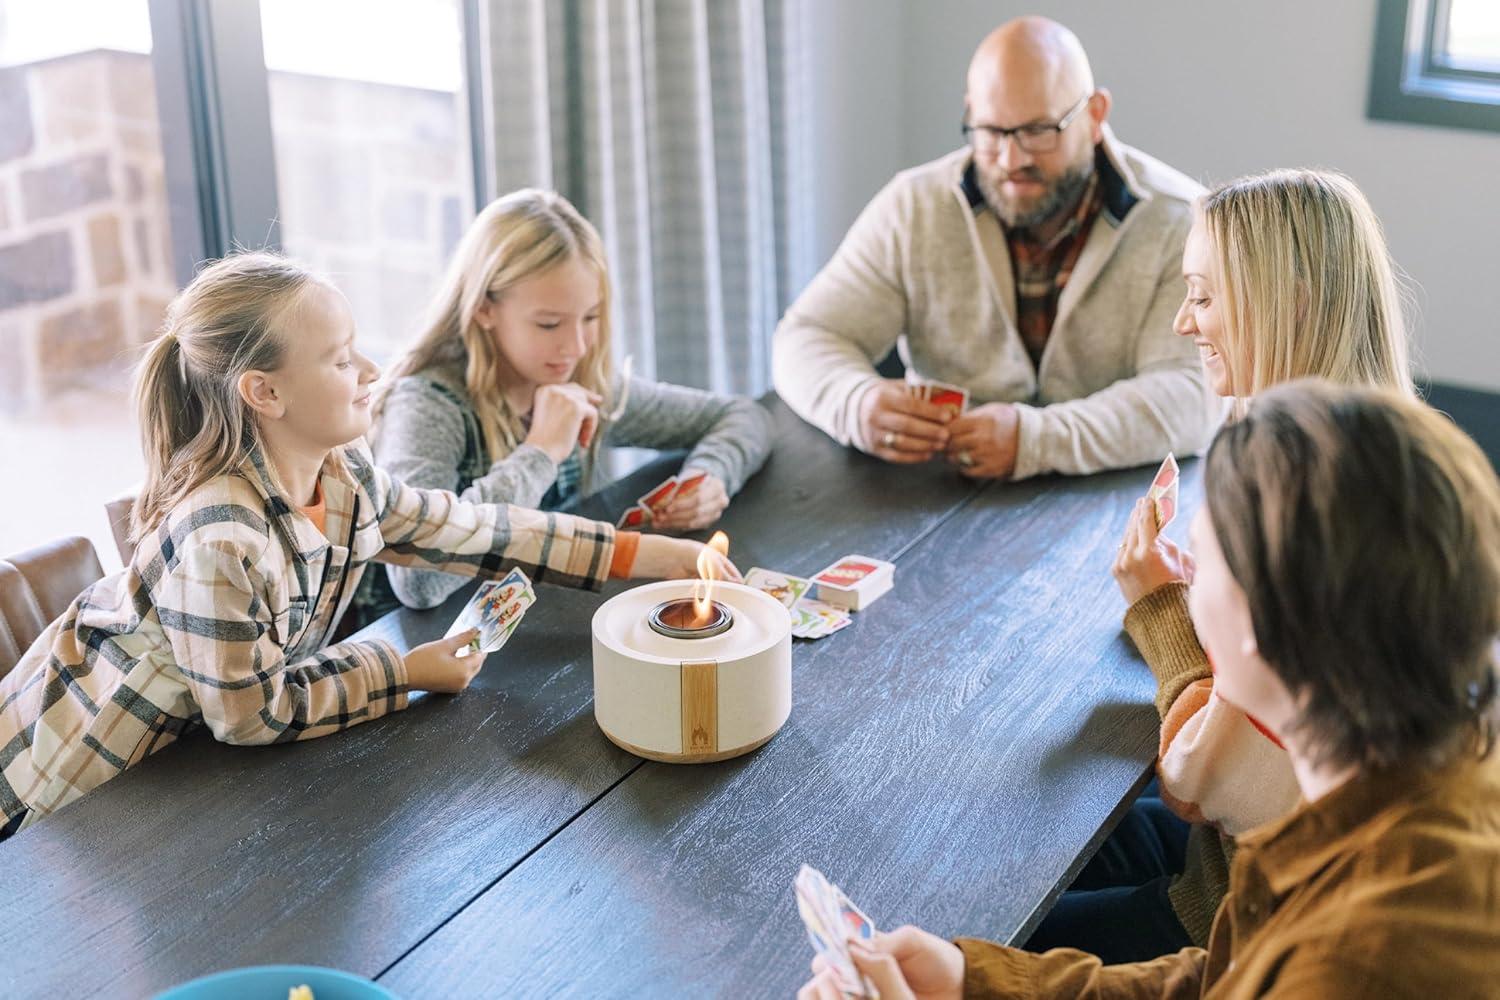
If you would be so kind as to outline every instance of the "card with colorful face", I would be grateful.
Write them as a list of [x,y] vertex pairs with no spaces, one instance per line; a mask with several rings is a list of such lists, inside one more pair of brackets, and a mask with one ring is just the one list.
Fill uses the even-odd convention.
[[1157,528],[1159,532],[1165,529],[1175,517],[1177,511],[1179,490],[1179,469],[1173,454],[1169,453],[1159,469],[1148,491],[1148,496],[1153,502]]
[[802,598],[792,610],[792,634],[796,637],[806,639],[818,639],[834,633],[852,624],[852,617],[848,611],[815,599]]
[[514,632],[529,607],[535,603],[536,597],[529,578],[517,567],[499,581],[488,581],[480,586],[446,634],[452,636],[474,628],[478,628],[478,634],[468,647],[474,652],[487,653],[500,649]]
[[743,579],[746,585],[763,591],[782,603],[789,611],[793,609],[811,587],[810,580],[756,567],[749,570]]
[[839,987],[847,997],[873,997],[877,994],[872,984],[857,971],[849,957],[848,942],[851,937],[868,941],[875,935],[874,925],[842,892],[815,869],[803,864],[793,884],[798,908],[815,949],[830,965],[839,981]]

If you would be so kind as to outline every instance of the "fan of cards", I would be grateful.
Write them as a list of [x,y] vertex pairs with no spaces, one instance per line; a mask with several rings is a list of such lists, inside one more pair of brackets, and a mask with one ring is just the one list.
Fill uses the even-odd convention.
[[746,573],[745,584],[767,593],[785,606],[792,617],[792,634],[798,638],[817,639],[841,630],[852,623],[851,612],[862,609],[892,588],[894,579],[894,565],[889,562],[852,554],[843,558],[810,579],[756,567]]
[[1148,492],[1148,496],[1153,502],[1157,531],[1164,530],[1176,515],[1178,504],[1179,482],[1179,470],[1173,454],[1169,453],[1156,475]]
[[527,610],[537,600],[530,579],[517,567],[499,581],[489,581],[482,584],[446,633],[449,638],[473,628],[479,632],[466,649],[470,652],[483,655],[500,649],[516,629]]
[[682,475],[670,477],[641,497],[636,504],[623,513],[617,523],[617,528],[635,530],[649,529],[673,500],[680,496],[688,495],[698,488],[707,475],[706,471],[694,469],[686,472]]
[[851,938],[867,942],[873,939],[876,930],[871,920],[836,886],[832,884],[817,870],[805,864],[799,870],[794,885],[798,909],[815,949],[835,971],[843,994],[856,997],[877,997],[878,993],[870,982],[856,970],[849,956],[848,943]]
[[906,379],[908,395],[913,398],[928,402],[949,410],[951,416],[958,416],[966,410],[969,400],[968,391],[960,387],[915,375],[909,368]]

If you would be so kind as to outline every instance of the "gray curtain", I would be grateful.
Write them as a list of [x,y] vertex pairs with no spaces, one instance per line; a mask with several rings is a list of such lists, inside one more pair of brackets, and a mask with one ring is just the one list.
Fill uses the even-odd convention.
[[632,353],[637,374],[727,392],[758,394],[769,386],[769,336],[788,300],[810,274],[806,122],[791,106],[804,74],[804,57],[797,44],[801,0],[483,0],[481,18],[487,182],[494,195],[526,185],[556,188],[602,231],[611,265],[616,358]]

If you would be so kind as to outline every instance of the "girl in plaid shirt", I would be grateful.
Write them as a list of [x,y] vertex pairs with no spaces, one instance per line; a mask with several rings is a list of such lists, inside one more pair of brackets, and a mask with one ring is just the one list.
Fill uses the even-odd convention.
[[[463,503],[450,492],[414,490],[374,466],[365,443],[375,367],[354,349],[350,308],[337,290],[281,257],[256,252],[227,258],[205,268],[171,305],[165,331],[150,347],[137,377],[136,393],[148,473],[132,517],[137,551],[128,568],[93,585],[42,635],[0,685],[0,838],[61,807],[185,734],[203,726],[225,743],[262,744],[322,736],[405,707],[409,690],[457,693],[477,674],[484,657],[457,655],[471,633],[419,646],[404,655],[383,640],[327,641],[370,560],[497,578],[519,564],[537,581],[597,589],[609,576],[692,577],[702,545],[694,541],[617,532],[608,524],[511,506]],[[725,559],[720,567],[732,580],[739,575]]]

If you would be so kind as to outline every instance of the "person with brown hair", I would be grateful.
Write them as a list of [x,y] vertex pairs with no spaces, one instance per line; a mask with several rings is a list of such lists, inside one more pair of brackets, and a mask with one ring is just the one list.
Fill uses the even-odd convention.
[[[1404,393],[1302,380],[1266,391],[1243,419],[1224,427],[1209,451],[1204,474],[1207,503],[1191,523],[1197,574],[1187,600],[1223,698],[1255,718],[1286,748],[1302,799],[1295,811],[1245,834],[1206,950],[1192,946],[1148,962],[1106,965],[1096,956],[1068,947],[1035,954],[972,938],[950,943],[911,926],[877,936],[868,947],[852,944],[853,961],[889,1000],[907,997],[1307,997],[1500,996],[1493,963],[1500,944],[1500,767],[1494,754],[1497,640],[1500,636],[1500,480],[1481,450],[1446,418]],[[836,998],[836,982],[820,958],[801,998]]]

